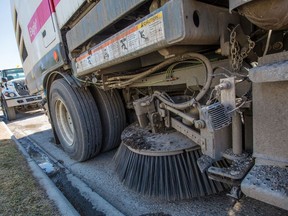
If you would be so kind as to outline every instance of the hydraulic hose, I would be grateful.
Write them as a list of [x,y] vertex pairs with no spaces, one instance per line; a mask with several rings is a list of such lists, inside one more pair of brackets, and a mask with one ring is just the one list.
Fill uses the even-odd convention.
[[187,53],[189,54],[184,54],[183,57],[189,59],[187,58],[194,59],[195,59],[203,63],[206,69],[206,82],[202,89],[201,89],[199,93],[196,97],[195,100],[198,101],[206,94],[210,87],[212,82],[213,75],[213,71],[212,66],[208,58],[207,59],[204,55],[196,53]]
[[[206,69],[207,73],[207,78],[206,82],[204,86],[201,90],[200,92],[195,99],[196,99],[196,101],[200,100],[206,93],[208,90],[211,84],[213,71],[210,62],[204,55],[196,53],[188,53],[180,56],[177,56],[167,60],[153,67],[148,70],[141,73],[137,75],[131,75],[125,76],[125,78],[130,78],[130,76],[133,77],[130,79],[122,82],[109,85],[108,87],[113,88],[123,88],[129,85],[138,80],[150,75],[151,74],[163,68],[176,62],[183,61],[190,59],[195,59],[203,63]],[[121,79],[120,76],[119,79]]]
[[156,91],[152,96],[152,98],[157,98],[166,105],[167,105],[173,108],[180,110],[184,110],[189,107],[190,107],[194,104],[196,103],[195,97],[190,100],[186,102],[182,103],[176,104],[172,102],[171,102],[165,98],[163,97],[161,93]]
[[207,73],[206,82],[205,84],[196,97],[197,98],[192,98],[192,99],[186,102],[177,104],[171,102],[163,96],[163,94],[157,91],[152,95],[153,98],[156,97],[161,101],[167,105],[172,107],[176,109],[183,110],[189,107],[190,107],[198,101],[206,94],[209,89],[210,88],[213,76],[213,70],[210,61],[204,56],[200,54],[196,53],[189,53],[181,56],[184,59],[195,59],[201,62],[205,65],[206,71]]
[[171,64],[175,62],[183,60],[181,55],[167,60],[153,67],[148,70],[141,73],[126,81],[123,81],[123,82],[111,85],[108,86],[111,88],[122,88],[131,84],[136,81],[149,75]]

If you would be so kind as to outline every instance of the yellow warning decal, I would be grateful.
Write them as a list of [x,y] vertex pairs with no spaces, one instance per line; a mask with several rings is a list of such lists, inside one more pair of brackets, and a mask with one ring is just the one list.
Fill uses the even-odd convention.
[[162,11],[154,15],[146,20],[145,20],[137,25],[138,30],[139,29],[144,27],[152,23],[153,23],[158,20],[162,19],[163,15]]

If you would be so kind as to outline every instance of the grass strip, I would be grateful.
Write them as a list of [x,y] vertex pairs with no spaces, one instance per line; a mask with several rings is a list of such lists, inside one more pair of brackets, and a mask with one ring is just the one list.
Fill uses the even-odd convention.
[[15,143],[11,140],[0,140],[0,215],[28,215],[33,216],[44,215],[60,215],[57,209],[54,205],[52,201],[49,200],[45,192],[34,178],[25,159],[22,155],[17,148]]

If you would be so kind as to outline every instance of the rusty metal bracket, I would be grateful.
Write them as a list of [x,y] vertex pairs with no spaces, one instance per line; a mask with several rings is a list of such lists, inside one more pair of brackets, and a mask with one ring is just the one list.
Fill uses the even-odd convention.
[[205,140],[203,140],[200,134],[195,131],[191,129],[174,118],[171,118],[171,126],[175,129],[189,138],[194,142],[202,147],[206,148],[205,147]]

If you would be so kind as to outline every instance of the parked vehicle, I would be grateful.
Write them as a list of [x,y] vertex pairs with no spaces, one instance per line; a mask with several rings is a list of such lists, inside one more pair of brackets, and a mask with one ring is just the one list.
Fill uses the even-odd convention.
[[287,16],[288,0],[222,0],[218,1],[204,0],[123,0],[11,0],[14,27],[28,87],[32,93],[44,92],[46,105],[56,141],[60,143],[67,154],[76,161],[84,161],[101,153],[120,146],[115,156],[116,170],[120,179],[127,187],[146,195],[163,197],[169,200],[184,199],[216,193],[231,186],[230,197],[239,198],[242,190],[246,195],[288,210],[287,184],[288,174],[288,132],[288,100],[287,91],[288,87]]
[[16,120],[16,110],[21,108],[21,109],[25,108],[26,109],[31,107],[35,108],[36,107],[40,107],[39,104],[41,103],[42,99],[41,95],[36,94],[30,95],[29,91],[25,83],[25,77],[24,72],[22,68],[14,68],[10,69],[0,70],[1,88],[1,106],[5,117],[9,120]]

